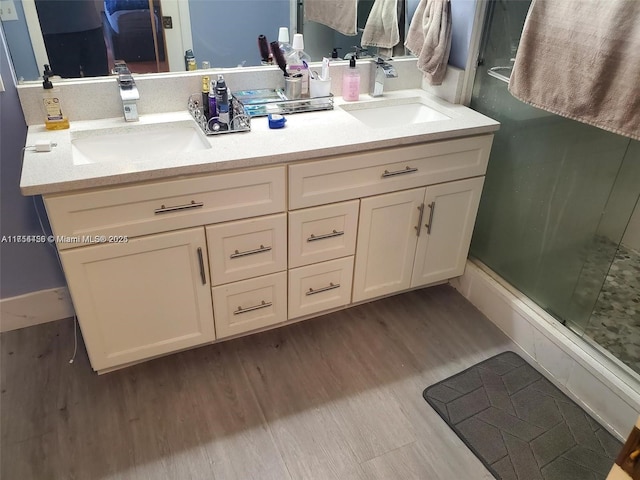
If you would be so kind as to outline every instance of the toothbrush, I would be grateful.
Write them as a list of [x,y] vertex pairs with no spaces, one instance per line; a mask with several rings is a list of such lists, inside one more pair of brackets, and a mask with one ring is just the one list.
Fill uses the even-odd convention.
[[329,58],[325,57],[323,57],[321,75],[320,80],[325,81],[329,79],[329,74],[330,62]]

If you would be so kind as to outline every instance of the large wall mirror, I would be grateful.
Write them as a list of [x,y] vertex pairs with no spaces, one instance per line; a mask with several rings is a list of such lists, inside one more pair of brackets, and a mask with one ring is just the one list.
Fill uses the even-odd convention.
[[[199,69],[204,61],[214,68],[261,65],[257,37],[262,33],[270,41],[277,40],[279,26],[288,26],[292,34],[299,30],[305,35],[305,50],[316,62],[337,48],[341,59],[352,52],[355,46],[360,46],[360,33],[355,36],[345,36],[324,25],[304,20],[304,0],[81,0],[83,14],[72,11],[77,6],[77,0],[11,0],[15,7],[15,18],[2,20],[2,24],[17,76],[20,81],[34,81],[40,78],[44,63],[51,63],[49,55],[60,55],[73,50],[75,55],[84,55],[92,40],[87,38],[65,40],[58,44],[58,52],[54,53],[51,37],[55,39],[57,24],[77,20],[74,16],[84,16],[89,9],[96,15],[107,56],[106,72],[110,71],[115,59],[125,60],[134,73],[152,73],[185,70],[185,50],[193,50]],[[359,29],[364,28],[374,0],[359,0],[357,20]],[[402,0],[398,2],[409,19],[419,0]],[[100,69],[87,72],[81,66],[79,75],[61,75],[69,77],[100,75]],[[394,56],[405,55],[402,42],[394,51]],[[375,48],[360,54],[365,57],[376,55]],[[409,21],[403,19],[400,31],[406,31]],[[42,16],[53,19],[46,22]]]

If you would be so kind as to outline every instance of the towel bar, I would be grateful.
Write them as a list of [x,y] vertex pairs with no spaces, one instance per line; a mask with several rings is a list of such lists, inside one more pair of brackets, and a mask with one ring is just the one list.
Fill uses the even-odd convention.
[[[495,78],[508,84],[510,80],[510,75],[512,70],[512,66],[495,66],[488,69],[488,75]],[[497,72],[501,70],[505,70],[509,72],[509,76],[504,75]]]

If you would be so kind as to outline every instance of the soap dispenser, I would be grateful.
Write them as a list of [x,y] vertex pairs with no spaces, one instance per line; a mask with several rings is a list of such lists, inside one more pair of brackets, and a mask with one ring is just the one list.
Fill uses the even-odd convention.
[[342,96],[345,101],[358,101],[360,92],[360,74],[356,66],[356,59],[354,54],[349,61],[349,66],[345,70],[343,74]]
[[43,86],[44,90],[43,95],[43,102],[45,113],[45,128],[48,130],[57,130],[68,129],[70,126],[68,118],[63,114],[61,97],[59,88],[54,87],[50,79],[53,75],[49,65],[45,65],[43,75]]

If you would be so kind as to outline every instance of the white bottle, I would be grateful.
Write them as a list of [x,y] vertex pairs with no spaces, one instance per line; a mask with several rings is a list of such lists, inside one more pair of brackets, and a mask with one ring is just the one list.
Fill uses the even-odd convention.
[[304,42],[302,34],[294,34],[291,54],[286,57],[287,68],[289,75],[302,75],[301,97],[309,97],[309,70],[308,65],[311,60],[309,55],[304,52]]
[[288,27],[279,27],[278,41],[280,49],[282,52],[285,59],[291,54],[292,50],[290,43],[289,31]]

